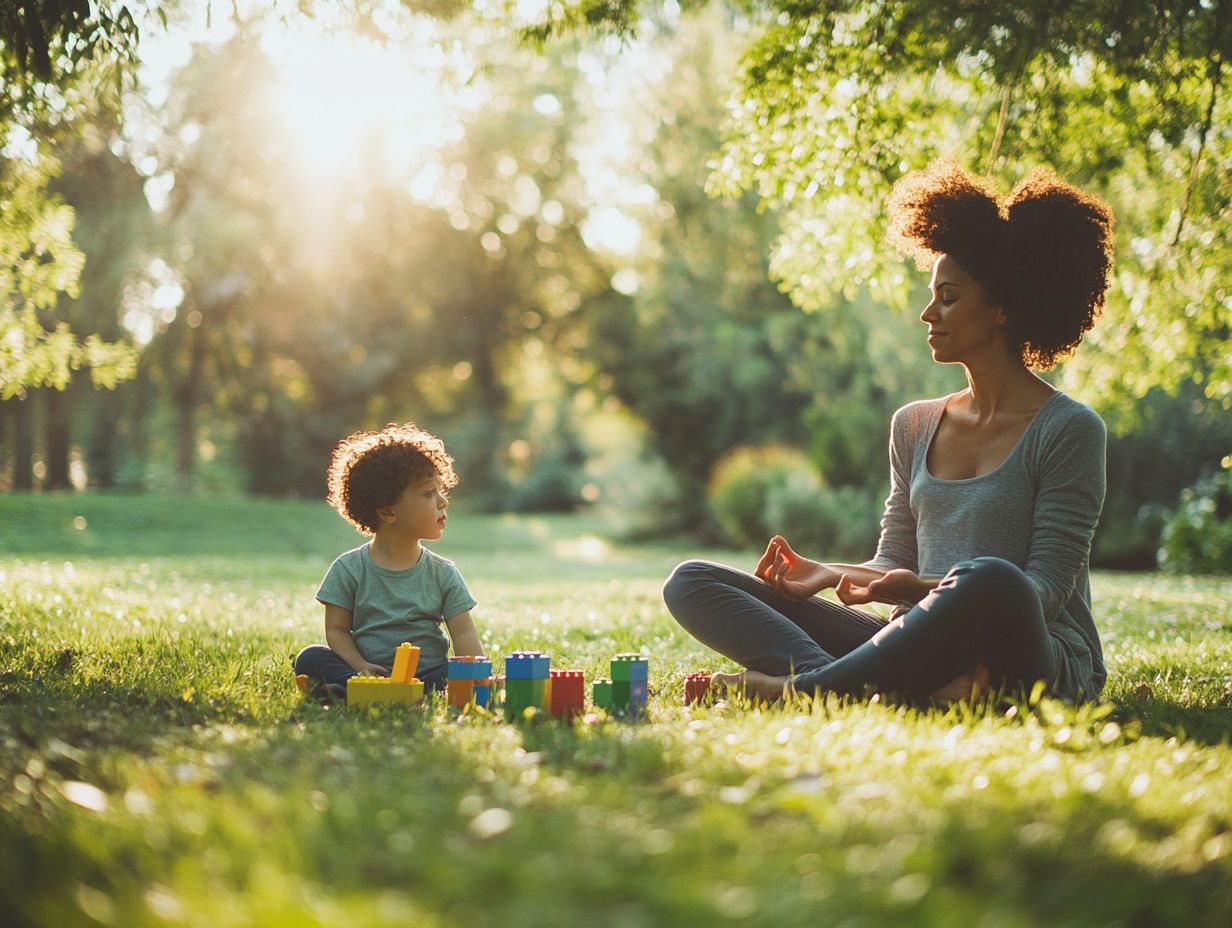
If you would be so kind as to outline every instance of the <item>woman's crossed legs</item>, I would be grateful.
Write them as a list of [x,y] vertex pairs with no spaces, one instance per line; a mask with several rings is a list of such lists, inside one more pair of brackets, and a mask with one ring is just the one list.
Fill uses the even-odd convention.
[[800,601],[787,599],[750,574],[702,560],[682,563],[664,585],[664,600],[676,620],[698,640],[758,674],[790,679],[797,691],[860,696],[873,689],[921,700],[982,664],[987,666],[994,687],[1028,688],[1037,680],[1053,683],[1057,670],[1036,589],[1019,567],[998,558],[978,558],[958,563],[928,597],[899,617],[888,622],[857,609],[817,598]]

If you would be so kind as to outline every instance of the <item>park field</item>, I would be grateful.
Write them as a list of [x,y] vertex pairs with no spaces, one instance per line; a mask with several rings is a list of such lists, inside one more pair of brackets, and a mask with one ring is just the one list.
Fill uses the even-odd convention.
[[1045,700],[1008,707],[939,710],[820,701],[768,708],[732,702],[701,709],[682,707],[681,673],[723,665],[675,627],[658,598],[662,579],[683,555],[705,554],[748,566],[756,553],[624,544],[607,536],[601,516],[476,515],[457,508],[437,551],[457,561],[481,605],[474,612],[489,654],[539,647],[592,680],[616,651],[639,650],[650,656],[651,694],[647,720],[511,724],[481,713],[459,715],[442,706],[376,714],[300,702],[288,663],[299,646],[321,638],[321,609],[312,596],[331,558],[360,539],[322,503],[102,495],[0,495],[0,926],[31,926],[378,926],[484,928],[547,926],[953,926],[957,927],[1232,926],[1232,579],[1096,574],[1093,584],[1110,673],[1105,703],[1073,709]]

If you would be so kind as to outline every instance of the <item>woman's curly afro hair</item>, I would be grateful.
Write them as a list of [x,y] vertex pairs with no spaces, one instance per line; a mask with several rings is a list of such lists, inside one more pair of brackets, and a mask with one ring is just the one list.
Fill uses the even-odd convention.
[[1019,183],[1003,202],[989,183],[971,176],[951,159],[940,159],[924,170],[905,175],[895,184],[887,205],[890,242],[925,269],[940,254],[948,254],[981,284],[989,301],[1004,308],[1008,336],[1028,366],[1045,370],[1075,350],[1103,307],[1113,260],[1112,212],[1105,202],[1068,184],[1048,170],[1037,169]]
[[379,431],[363,431],[352,434],[335,446],[328,474],[328,503],[363,534],[375,534],[380,525],[378,510],[395,503],[407,487],[435,476],[441,479],[446,490],[453,488],[458,482],[452,459],[441,440],[411,423],[400,425],[391,423]]

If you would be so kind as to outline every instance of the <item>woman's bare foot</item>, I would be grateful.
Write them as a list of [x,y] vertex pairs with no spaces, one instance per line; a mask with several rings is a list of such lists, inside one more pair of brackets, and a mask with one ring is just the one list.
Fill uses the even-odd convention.
[[990,675],[987,665],[981,662],[972,669],[930,694],[930,699],[935,702],[946,704],[961,702],[974,703],[988,692]]
[[744,671],[733,673],[714,673],[711,678],[712,691],[725,688],[739,691],[750,697],[754,696],[770,701],[782,700],[790,678],[782,676],[774,676],[754,671]]

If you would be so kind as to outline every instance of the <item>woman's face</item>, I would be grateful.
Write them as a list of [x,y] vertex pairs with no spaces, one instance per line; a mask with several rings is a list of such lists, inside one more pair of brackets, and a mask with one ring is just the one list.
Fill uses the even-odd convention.
[[940,255],[934,263],[930,285],[932,297],[919,318],[928,325],[928,341],[934,360],[940,363],[965,363],[984,354],[1005,352],[1004,313],[1001,307],[988,301],[980,284],[965,271],[958,262],[948,255]]

